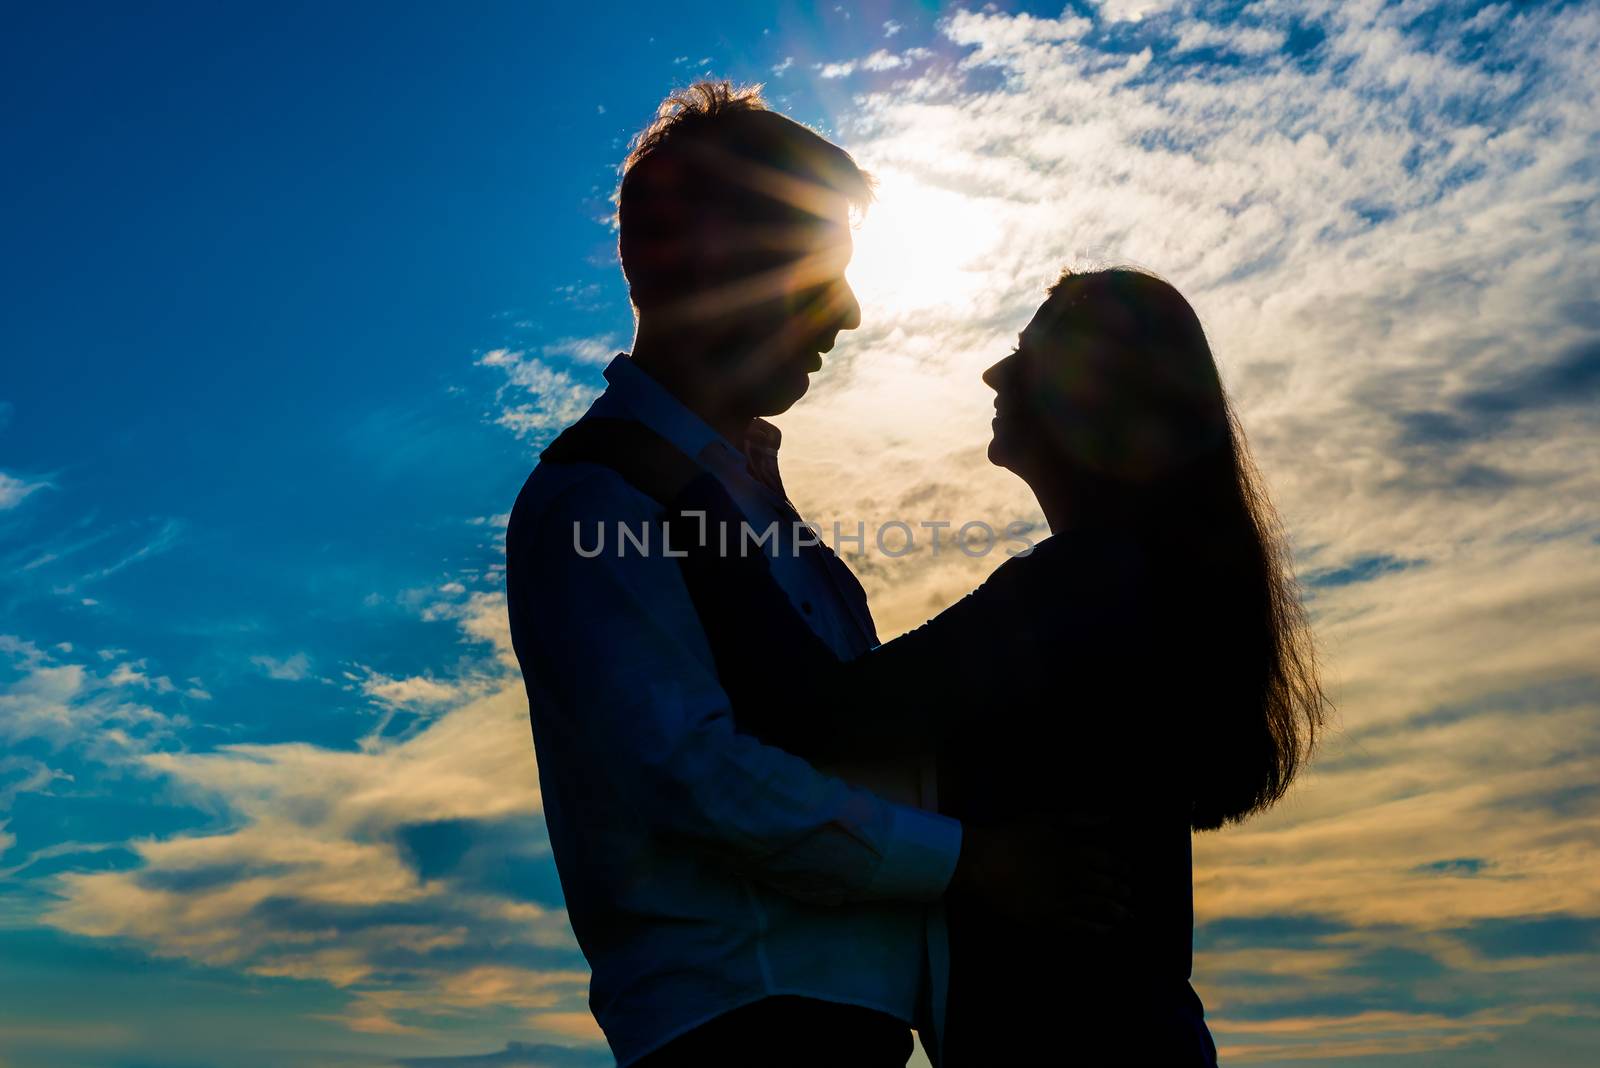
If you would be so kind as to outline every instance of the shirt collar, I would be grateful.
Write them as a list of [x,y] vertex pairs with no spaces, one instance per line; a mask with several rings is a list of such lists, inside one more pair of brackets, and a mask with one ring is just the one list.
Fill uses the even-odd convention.
[[735,455],[742,455],[741,450],[692,411],[625,353],[618,353],[602,372],[609,384],[605,394],[635,419],[660,435],[686,455],[698,459],[709,446],[720,445]]

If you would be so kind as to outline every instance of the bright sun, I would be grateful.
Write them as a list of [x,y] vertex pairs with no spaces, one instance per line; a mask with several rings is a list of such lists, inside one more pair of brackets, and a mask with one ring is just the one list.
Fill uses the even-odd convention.
[[980,203],[959,193],[929,186],[901,171],[885,168],[873,171],[878,179],[877,198],[854,236],[855,252],[847,276],[863,307],[897,312],[936,306],[960,306],[980,287],[986,256],[995,242],[998,227]]

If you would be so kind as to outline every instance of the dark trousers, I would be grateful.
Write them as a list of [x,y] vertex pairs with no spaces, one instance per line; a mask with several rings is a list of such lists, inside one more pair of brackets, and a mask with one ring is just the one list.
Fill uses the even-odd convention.
[[876,1010],[788,995],[769,997],[723,1014],[678,1037],[634,1063],[636,1068],[849,1068],[903,1068],[914,1049],[908,1024]]

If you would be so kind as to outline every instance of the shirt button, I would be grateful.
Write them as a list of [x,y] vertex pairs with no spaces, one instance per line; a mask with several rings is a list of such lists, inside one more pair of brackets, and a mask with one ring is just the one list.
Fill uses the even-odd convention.
[[813,607],[810,601],[807,600],[802,602],[801,608],[804,613],[810,615],[813,611]]

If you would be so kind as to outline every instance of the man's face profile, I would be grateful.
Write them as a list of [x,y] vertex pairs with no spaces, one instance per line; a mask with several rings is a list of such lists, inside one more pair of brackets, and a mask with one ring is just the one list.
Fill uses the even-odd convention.
[[790,408],[809,388],[809,375],[823,367],[822,355],[832,350],[840,333],[860,326],[860,307],[845,275],[853,251],[847,202],[841,197],[832,197],[823,214],[792,225],[784,242],[792,249],[748,279],[752,302],[736,311],[728,332],[729,348],[721,355],[729,393],[739,399],[741,406],[757,415],[776,415]]

